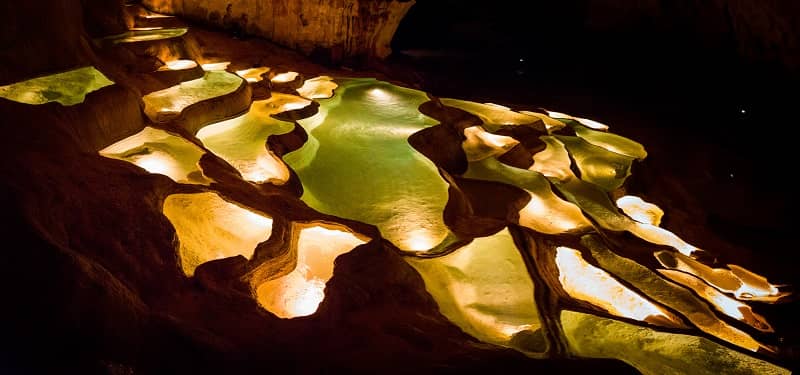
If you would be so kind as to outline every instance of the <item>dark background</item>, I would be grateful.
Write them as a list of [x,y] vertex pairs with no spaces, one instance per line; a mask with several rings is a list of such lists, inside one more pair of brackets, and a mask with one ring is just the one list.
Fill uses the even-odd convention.
[[503,104],[516,109],[545,108],[593,119],[610,125],[612,131],[643,143],[650,156],[634,170],[633,184],[646,187],[645,197],[665,208],[665,225],[689,242],[717,253],[722,261],[739,262],[778,281],[798,285],[796,245],[793,234],[796,215],[792,177],[795,172],[799,70],[800,2],[763,0],[646,1],[575,0],[569,1],[497,1],[418,0],[398,27],[389,63],[409,70],[421,87],[434,95]]

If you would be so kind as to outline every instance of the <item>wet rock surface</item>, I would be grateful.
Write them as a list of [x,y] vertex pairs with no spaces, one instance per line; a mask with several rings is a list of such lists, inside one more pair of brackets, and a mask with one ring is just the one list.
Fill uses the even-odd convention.
[[[214,182],[209,187],[176,183],[167,176],[149,173],[131,164],[99,156],[98,151],[151,125],[170,130],[202,148],[195,132],[212,122],[240,114],[255,92],[293,92],[293,86],[268,83],[244,84],[234,95],[200,102],[196,114],[150,125],[144,110],[143,95],[177,84],[153,73],[161,62],[181,58],[203,63],[231,61],[229,72],[259,66],[271,66],[271,75],[287,71],[301,72],[297,82],[326,73],[335,76],[375,75],[327,68],[309,62],[297,54],[256,39],[239,39],[194,27],[182,38],[136,46],[90,47],[85,35],[66,35],[86,45],[82,63],[93,63],[116,83],[87,95],[84,103],[68,108],[55,103],[32,106],[0,99],[0,115],[3,134],[0,162],[4,228],[9,245],[2,273],[3,292],[14,305],[0,315],[12,325],[4,341],[0,369],[16,372],[250,373],[255,371],[326,372],[491,372],[516,370],[553,372],[590,371],[625,373],[635,371],[618,360],[559,359],[530,359],[514,350],[480,342],[462,331],[440,313],[421,276],[384,240],[375,226],[319,213],[301,201],[302,185],[293,170],[286,186],[246,182],[236,169],[209,152],[198,163]],[[450,187],[443,221],[464,238],[491,235],[520,218],[514,216],[529,200],[523,189],[495,182],[462,178],[468,164],[460,146],[465,128],[481,124],[480,119],[450,107],[436,109],[433,100],[422,105],[419,110],[442,123],[411,136],[409,143],[439,167]],[[763,256],[713,230],[705,204],[698,203],[714,192],[712,188],[695,190],[706,180],[689,180],[663,149],[649,148],[648,137],[629,131],[650,150],[649,160],[635,169],[627,191],[657,202],[666,212],[664,227],[705,248],[711,248],[726,261],[742,263],[785,283],[797,281],[774,253]],[[256,246],[251,258],[231,257],[203,263],[190,278],[181,271],[176,232],[163,210],[165,200],[174,194],[215,192],[225,200],[274,217],[271,239]],[[292,222],[337,222],[371,240],[338,257],[319,310],[309,317],[283,320],[259,306],[252,294],[251,284],[291,271]],[[544,278],[533,278],[538,303],[553,301],[539,312],[554,320],[560,307],[598,314],[591,306],[569,301],[556,289],[547,262],[535,266]],[[796,361],[791,351],[798,341],[791,318],[797,303],[759,307],[785,340],[780,363]],[[544,235],[531,240],[532,233],[515,226],[511,232],[530,268],[532,256],[563,240],[579,248],[578,240]],[[533,136],[530,130],[507,132],[526,143],[500,162],[524,169],[526,159],[542,149],[535,136],[545,134],[542,125]],[[265,141],[280,156],[300,148],[309,139],[298,123],[293,131]],[[316,107],[281,116],[292,122],[315,115]],[[30,70],[14,67],[6,80],[13,82],[27,77]],[[613,234],[615,242],[642,248],[638,240]],[[676,158],[685,165],[692,159],[686,155]],[[60,361],[41,361],[43,353]],[[702,153],[702,161],[716,158]]]

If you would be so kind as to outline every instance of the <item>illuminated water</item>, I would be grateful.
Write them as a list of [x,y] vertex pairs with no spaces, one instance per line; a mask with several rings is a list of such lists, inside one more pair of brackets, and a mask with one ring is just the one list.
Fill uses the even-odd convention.
[[301,199],[318,211],[376,225],[384,237],[402,250],[423,251],[436,247],[448,237],[449,231],[444,223],[442,214],[448,198],[448,185],[440,176],[435,165],[411,146],[407,140],[411,134],[438,123],[417,110],[418,106],[428,100],[425,93],[370,79],[337,80],[339,86],[333,98],[319,100],[320,112],[312,118],[298,121],[309,134],[309,141],[300,149],[283,157],[298,175],[305,189]]

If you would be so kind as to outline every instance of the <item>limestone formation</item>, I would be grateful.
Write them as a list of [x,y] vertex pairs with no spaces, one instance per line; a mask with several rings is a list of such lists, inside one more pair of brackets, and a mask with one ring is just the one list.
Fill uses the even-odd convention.
[[401,20],[414,2],[410,0],[342,0],[327,1],[307,0],[255,0],[233,1],[211,0],[194,1],[184,0],[144,0],[143,4],[154,11],[181,16],[187,19],[217,26],[231,31],[264,37],[279,44],[310,54],[320,55],[335,61],[353,57],[374,57],[383,58],[391,54],[390,43]]

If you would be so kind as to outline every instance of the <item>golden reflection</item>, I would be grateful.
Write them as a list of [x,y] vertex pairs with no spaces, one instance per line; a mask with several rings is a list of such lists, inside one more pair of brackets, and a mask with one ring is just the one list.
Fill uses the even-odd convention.
[[578,250],[567,247],[557,247],[555,258],[559,273],[559,280],[564,290],[575,299],[585,301],[602,308],[614,315],[671,327],[680,327],[680,319],[661,307],[649,301],[626,287],[600,268],[595,267],[585,261]]
[[407,250],[416,252],[429,250],[442,241],[429,230],[422,228],[418,228],[416,229],[412,229],[407,232],[404,239],[400,240],[402,248]]
[[518,224],[544,234],[560,234],[581,231],[591,227],[591,223],[587,220],[578,206],[562,199],[553,192],[550,184],[543,175],[535,171],[511,167],[500,162],[495,158],[490,157],[469,163],[468,171],[462,176],[468,178],[499,182],[522,188],[531,196],[530,201],[519,212]]
[[321,76],[306,80],[302,86],[296,90],[301,96],[310,99],[323,99],[333,97],[334,91],[338,86],[333,80],[333,78],[328,76]]
[[649,328],[587,314],[564,310],[560,314],[561,326],[571,352],[578,356],[594,358],[616,358],[633,366],[642,373],[646,375],[677,374],[701,374],[705,375],[730,374],[789,375],[791,371],[724,346],[706,338],[683,334],[662,332]]
[[659,226],[664,213],[657,205],[645,201],[638,197],[626,195],[617,199],[616,204],[623,212],[634,220],[641,223]]
[[205,63],[201,65],[204,71],[224,71],[227,69],[231,62],[230,61],[227,61],[223,62]]
[[609,250],[596,236],[587,235],[582,237],[581,242],[591,250],[593,258],[598,262],[599,266],[640,290],[653,300],[669,307],[680,313],[700,330],[727,342],[752,351],[757,351],[761,349],[768,351],[775,351],[772,347],[761,344],[748,334],[722,320],[709,308],[707,303],[697,298],[694,293],[674,283],[667,281],[648,268],[632,260],[618,255]]
[[719,311],[726,315],[743,322],[761,331],[768,332],[774,332],[773,328],[769,325],[765,318],[758,314],[752,311],[751,307],[724,294],[713,288],[695,276],[680,271],[660,269],[658,271],[670,279],[695,291],[701,297],[707,301]]
[[577,232],[591,227],[591,223],[586,218],[578,207],[557,197],[549,188],[536,191],[537,192],[525,190],[531,195],[531,199],[526,206],[519,211],[519,225],[529,228],[541,233],[550,234],[560,234],[570,232]]
[[188,28],[171,28],[154,27],[150,28],[135,28],[119,34],[98,38],[97,41],[108,41],[114,44],[140,42],[147,41],[162,40],[180,37],[188,32]]
[[673,233],[667,230],[654,225],[637,222],[631,222],[627,229],[631,233],[644,240],[655,244],[673,247],[681,253],[688,256],[700,250],[700,249],[684,241],[679,237]]
[[258,67],[254,68],[246,69],[236,71],[236,74],[248,81],[248,82],[253,83],[262,81],[263,79],[262,75],[270,71],[270,67]]
[[204,175],[199,163],[204,151],[196,145],[183,138],[160,129],[146,127],[140,132],[113,144],[99,151],[101,156],[122,160],[135,164],[151,173],[164,175],[170,177],[174,182],[208,185],[213,181]]
[[297,263],[295,269],[288,274],[265,282],[256,287],[255,291],[259,304],[266,309],[281,318],[292,318],[306,316],[313,314],[324,299],[324,293],[325,283],[333,276],[334,266],[334,260],[340,255],[348,252],[360,245],[366,243],[369,239],[359,234],[353,232],[347,227],[337,224],[306,223],[302,224],[294,223],[292,227],[296,237],[291,242],[292,252],[297,253]]
[[790,293],[779,291],[778,285],[770,284],[765,277],[756,274],[737,265],[728,265],[730,269],[710,267],[690,257],[677,253],[662,250],[655,253],[656,258],[666,268],[685,272],[696,276],[722,292],[734,294],[735,299],[768,302],[773,303]]
[[181,266],[185,275],[192,276],[197,266],[209,261],[240,255],[250,259],[257,245],[270,237],[272,229],[272,219],[266,216],[226,201],[214,192],[190,194],[173,194],[164,199],[163,212],[175,229],[180,245],[178,251]]
[[186,70],[191,69],[197,67],[197,63],[192,60],[182,59],[180,60],[167,61],[163,66],[159,67],[158,71],[173,70]]
[[542,151],[534,155],[534,162],[530,170],[538,172],[556,182],[554,185],[572,202],[583,209],[603,227],[615,231],[621,231],[625,230],[646,241],[656,244],[670,246],[685,254],[690,255],[699,249],[692,245],[687,243],[671,232],[654,225],[634,221],[626,216],[619,213],[608,199],[607,194],[598,189],[596,185],[584,182],[576,177],[570,168],[571,160],[563,142],[552,136],[543,136],[539,138],[546,143],[547,147]]
[[609,126],[599,122],[585,118],[575,117],[568,114],[554,111],[547,111],[548,115],[553,118],[558,119],[567,119],[577,121],[583,125],[593,129],[600,130],[604,131],[609,129]]
[[[631,173],[631,166],[634,159],[591,144],[578,137],[570,136],[556,136],[561,141],[568,151],[574,164],[578,169],[580,173],[580,179],[590,183],[600,188],[606,192],[614,191],[622,186]],[[609,205],[612,209],[616,210],[613,206]]]
[[509,340],[516,334],[523,331],[534,331],[539,328],[540,324],[534,299],[534,286],[527,272],[526,266],[507,229],[488,237],[478,238],[454,252],[440,257],[425,259],[406,257],[407,262],[419,272],[425,282],[425,288],[436,301],[442,314],[468,334],[480,340],[498,345],[509,346]]
[[270,135],[284,134],[294,129],[294,123],[274,119],[271,115],[290,110],[304,107],[312,102],[297,96],[278,93],[272,93],[271,97],[267,99],[253,102],[248,112],[241,116],[204,127],[198,131],[197,136],[210,151],[226,161],[239,171],[245,180],[259,183],[268,182],[280,185],[289,180],[290,173],[284,162],[268,149],[267,140]]
[[520,113],[536,117],[543,121],[545,125],[547,131],[550,133],[560,130],[566,126],[563,122],[546,115],[538,112],[528,111],[523,110],[518,112]]
[[205,73],[202,78],[186,81],[174,86],[147,94],[143,98],[145,106],[144,112],[152,122],[164,122],[178,116],[185,108],[202,101],[226,95],[235,92],[243,82],[241,78],[236,75],[223,71],[211,71]]
[[505,153],[519,143],[515,138],[493,134],[486,131],[481,126],[473,126],[464,129],[464,134],[466,138],[462,143],[462,147],[469,162],[481,160],[486,158],[499,156]]
[[0,87],[0,97],[21,103],[37,105],[55,101],[64,106],[69,106],[82,103],[87,95],[92,92],[113,84],[115,84],[93,66],[88,66],[64,72],[48,75],[6,85]]
[[380,102],[384,102],[389,100],[393,96],[389,92],[378,87],[377,87],[370,89],[367,91],[367,95],[372,99],[375,101]]
[[602,131],[593,130],[583,126],[573,126],[575,133],[581,138],[587,142],[610,151],[639,160],[644,159],[647,155],[645,148],[639,143],[624,137],[614,134]]
[[541,121],[539,117],[512,111],[505,107],[494,104],[485,104],[449,98],[441,98],[440,101],[447,106],[457,108],[472,114],[480,118],[484,123],[484,128],[490,131],[496,131],[500,126],[507,125],[516,125],[533,124]]
[[529,169],[540,173],[546,177],[555,179],[559,181],[564,181],[575,177],[570,168],[571,160],[569,155],[563,143],[556,138],[551,136],[543,136],[539,138],[546,144],[546,148],[533,156],[534,162]]
[[271,78],[271,82],[276,83],[286,83],[294,81],[294,80],[298,77],[299,73],[291,71],[289,72],[281,73],[276,75]]

